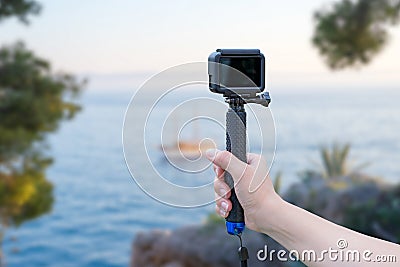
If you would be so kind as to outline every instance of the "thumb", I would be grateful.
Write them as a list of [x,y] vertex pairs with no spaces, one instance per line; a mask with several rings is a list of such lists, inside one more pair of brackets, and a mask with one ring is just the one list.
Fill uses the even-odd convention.
[[242,176],[247,166],[247,164],[243,162],[236,157],[231,153],[227,151],[222,151],[215,149],[210,149],[206,151],[206,157],[212,162],[216,165],[229,172],[235,181],[236,182],[240,181],[239,180]]

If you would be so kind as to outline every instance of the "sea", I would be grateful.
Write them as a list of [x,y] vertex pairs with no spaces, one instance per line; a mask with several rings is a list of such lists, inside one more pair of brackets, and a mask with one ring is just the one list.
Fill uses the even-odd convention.
[[[124,127],[145,127],[134,121],[124,121],[126,111],[135,90],[101,90],[91,89],[83,92],[79,100],[84,109],[72,120],[63,122],[57,132],[50,134],[47,139],[49,147],[46,153],[54,158],[54,162],[47,172],[47,179],[53,183],[55,200],[52,211],[34,220],[26,222],[19,227],[6,229],[3,246],[6,265],[10,267],[45,267],[49,266],[114,267],[129,266],[133,242],[137,233],[158,229],[171,230],[186,225],[203,223],[205,219],[214,209],[213,204],[192,202],[199,207],[183,207],[186,199],[180,199],[182,203],[161,199],[152,195],[151,189],[144,189],[135,173],[136,169],[140,170],[142,181],[147,179],[145,174],[153,172],[144,165],[135,165],[135,160],[150,160],[157,173],[168,176],[164,180],[186,187],[210,184],[213,178],[211,168],[207,167],[201,172],[198,167],[184,167],[180,168],[172,167],[160,148],[162,141],[173,143],[174,134],[161,139],[157,128],[165,122],[165,117],[178,106],[179,98],[160,101],[161,108],[150,116],[148,132],[145,136],[146,142],[141,137],[131,136],[129,144],[123,142]],[[400,182],[400,89],[368,89],[356,88],[347,90],[271,90],[272,101],[265,121],[261,118],[257,124],[267,128],[260,133],[249,121],[249,135],[254,142],[248,148],[254,152],[271,150],[266,153],[272,179],[278,172],[282,173],[282,191],[293,183],[301,182],[300,173],[308,169],[321,170],[319,148],[336,143],[351,143],[350,164],[349,168],[364,165],[361,171],[369,175],[380,177],[387,182],[393,184]],[[171,125],[182,125],[187,116],[200,117],[205,109],[209,117],[215,116],[219,123],[209,119],[182,129],[182,138],[214,138],[218,148],[223,149],[225,137],[223,127],[225,105],[221,96],[213,95],[212,101],[219,101],[218,108],[208,104],[190,105],[179,112],[173,112]],[[149,97],[133,107],[137,117],[147,115],[145,107],[151,105],[157,92],[148,92]],[[184,94],[187,99],[212,95],[206,90],[193,88]],[[124,155],[131,148],[134,157],[126,162]],[[135,149],[145,145],[149,155],[144,155]],[[263,139],[266,145],[260,150]]]

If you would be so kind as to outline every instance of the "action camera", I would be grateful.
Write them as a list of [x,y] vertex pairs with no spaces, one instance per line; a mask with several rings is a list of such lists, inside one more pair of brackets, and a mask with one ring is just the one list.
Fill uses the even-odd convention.
[[237,95],[243,98],[255,97],[257,93],[263,92],[265,85],[265,58],[259,49],[217,49],[216,52],[211,53],[208,59],[209,88],[212,92],[222,94],[226,97]]

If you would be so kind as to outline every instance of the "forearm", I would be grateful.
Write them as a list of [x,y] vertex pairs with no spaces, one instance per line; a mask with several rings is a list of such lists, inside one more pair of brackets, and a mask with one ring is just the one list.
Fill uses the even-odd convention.
[[[288,250],[297,250],[301,260],[309,266],[398,266],[400,259],[400,246],[396,244],[370,237],[356,232],[335,224],[280,199],[278,204],[275,203],[273,210],[268,211],[268,204],[264,211],[259,213],[266,217],[259,219],[261,231],[273,238]],[[394,255],[396,262],[386,263],[381,262],[377,263],[377,256],[388,255]],[[305,259],[302,259],[302,252],[313,250],[316,256],[311,255],[311,261],[307,258],[309,254],[306,255]],[[344,240],[348,245],[345,249],[338,245],[338,240]],[[360,260],[357,262],[357,255],[352,253],[359,253]],[[333,250],[339,251],[336,254]],[[340,255],[344,256],[342,260]],[[338,257],[337,261],[334,257]]]

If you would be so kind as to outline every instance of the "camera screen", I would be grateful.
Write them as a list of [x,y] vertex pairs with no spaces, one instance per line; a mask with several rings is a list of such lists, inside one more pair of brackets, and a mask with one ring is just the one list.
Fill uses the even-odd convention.
[[223,86],[232,88],[233,87],[250,87],[254,88],[254,83],[257,87],[261,86],[261,57],[221,57],[220,63],[227,65],[239,71],[248,77],[249,79],[240,76],[234,71],[227,68],[221,67],[220,76],[220,82]]

